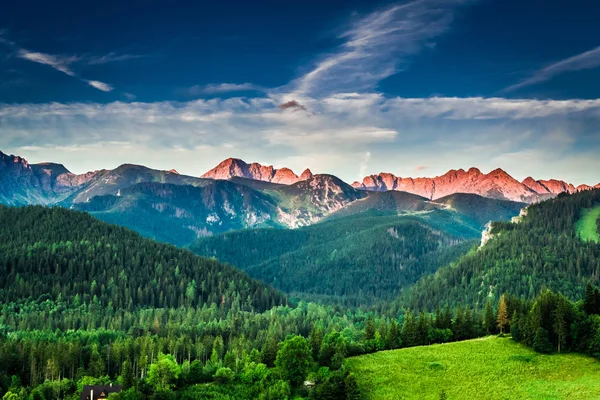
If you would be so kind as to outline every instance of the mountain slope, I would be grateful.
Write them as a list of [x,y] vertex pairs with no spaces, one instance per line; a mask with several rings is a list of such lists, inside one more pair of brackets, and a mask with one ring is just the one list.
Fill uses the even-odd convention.
[[400,191],[388,191],[384,192],[368,192],[367,196],[352,203],[327,217],[329,219],[358,214],[372,210],[376,210],[384,213],[403,214],[423,214],[435,210],[447,210],[456,212],[469,220],[468,224],[477,229],[481,229],[489,222],[495,220],[508,220],[519,214],[520,210],[528,205],[524,203],[491,199],[474,194],[457,193],[432,201],[423,197]]
[[532,299],[542,288],[546,287],[575,299],[582,293],[587,282],[598,283],[600,276],[600,246],[594,242],[585,242],[578,237],[576,231],[577,224],[586,210],[600,204],[600,190],[592,190],[569,195],[563,194],[554,199],[529,206],[526,214],[514,223],[493,223],[492,237],[483,247],[464,256],[451,265],[441,268],[433,275],[425,277],[399,298],[400,304],[417,308],[434,309],[437,305],[462,303],[483,306],[489,295],[497,299],[503,292]]
[[262,229],[233,232],[201,239],[192,246],[192,250],[198,254],[212,256],[235,265],[255,277],[291,293],[334,298],[349,304],[365,304],[378,299],[392,298],[404,287],[414,282],[422,275],[434,271],[441,265],[452,260],[473,246],[473,242],[450,235],[427,224],[417,217],[400,217],[393,215],[374,215],[367,213],[332,220],[293,230]]
[[113,195],[118,195],[120,190],[124,189],[133,185],[144,182],[199,186],[203,186],[209,184],[211,180],[182,175],[169,171],[154,170],[141,165],[124,164],[113,170],[106,170],[96,174],[87,182],[62,202],[66,205],[90,201],[94,196]]
[[365,192],[355,189],[338,178],[331,175],[315,175],[309,179],[287,186],[282,186],[268,192],[275,198],[279,206],[279,221],[285,225],[292,228],[309,225],[319,221],[350,203],[365,196]]
[[435,202],[441,204],[473,221],[474,225],[482,227],[491,221],[507,221],[519,214],[520,210],[527,206],[525,203],[502,200],[496,200],[473,194],[457,193],[436,200]]
[[263,310],[285,302],[284,296],[234,268],[194,255],[188,251],[148,240],[129,230],[101,222],[86,214],[59,208],[46,208],[38,206],[15,208],[0,206],[0,273],[3,278],[0,282],[0,303],[8,303],[29,298],[37,299],[41,296],[49,296],[54,299],[61,298],[76,302],[84,302],[124,310],[131,310],[143,307],[178,307],[185,303],[200,307],[205,303],[231,303],[238,299],[249,301],[251,306]]
[[73,207],[90,213],[101,220],[130,228],[150,238],[182,246],[188,245],[199,237],[245,228],[280,226],[277,220],[277,207],[272,198],[245,185],[239,185],[226,181],[208,181],[202,187],[144,182],[120,189],[118,195],[95,196],[87,202],[75,203]]

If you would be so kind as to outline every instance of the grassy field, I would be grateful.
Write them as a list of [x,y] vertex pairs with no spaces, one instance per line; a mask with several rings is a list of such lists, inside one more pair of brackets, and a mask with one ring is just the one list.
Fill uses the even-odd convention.
[[576,354],[545,355],[539,354],[507,338],[488,337],[483,339],[382,352],[351,358],[346,361],[348,368],[356,374],[364,399],[409,399],[438,400],[443,390],[449,400],[466,399],[470,400],[551,399],[587,400],[600,399],[600,362],[592,358]]
[[599,235],[597,222],[600,217],[600,205],[595,207],[584,211],[582,218],[579,220],[576,227],[578,236],[580,236],[582,240],[587,241],[591,241],[600,242],[600,235]]

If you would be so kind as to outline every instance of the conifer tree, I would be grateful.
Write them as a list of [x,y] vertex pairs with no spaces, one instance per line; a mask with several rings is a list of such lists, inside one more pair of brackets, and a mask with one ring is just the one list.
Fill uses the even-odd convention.
[[508,325],[509,321],[508,316],[508,312],[505,295],[503,294],[500,299],[500,300],[498,308],[497,319],[498,328],[500,329],[500,333],[503,334],[504,332],[505,327]]

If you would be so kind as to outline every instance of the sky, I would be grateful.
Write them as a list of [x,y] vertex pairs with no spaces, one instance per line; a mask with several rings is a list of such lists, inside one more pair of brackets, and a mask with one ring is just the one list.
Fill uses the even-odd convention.
[[600,2],[593,0],[571,0],[567,8],[563,0],[453,0],[372,1],[342,0],[289,2],[273,1],[97,1],[29,1],[4,3],[0,15],[0,152],[24,156],[31,162],[55,161],[78,173],[132,163],[199,176],[229,156],[295,170],[298,174],[308,167],[315,173],[332,173],[349,182],[380,172],[391,172],[398,176],[438,176],[451,169],[477,167],[486,172],[500,167],[518,179],[563,179],[578,185],[600,183]]

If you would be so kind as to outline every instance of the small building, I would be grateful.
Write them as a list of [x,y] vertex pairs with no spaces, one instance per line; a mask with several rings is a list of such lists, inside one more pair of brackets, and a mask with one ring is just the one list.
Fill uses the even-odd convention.
[[120,392],[122,390],[122,386],[118,385],[113,386],[112,384],[110,385],[88,385],[84,386],[83,391],[81,395],[81,400],[104,400],[108,398],[109,394],[114,393]]

